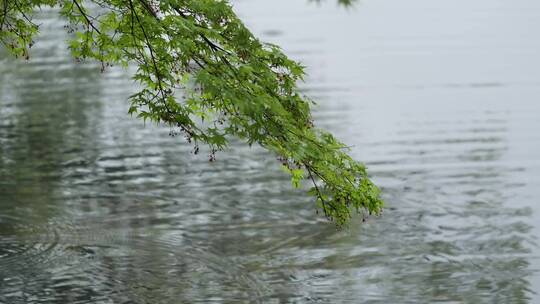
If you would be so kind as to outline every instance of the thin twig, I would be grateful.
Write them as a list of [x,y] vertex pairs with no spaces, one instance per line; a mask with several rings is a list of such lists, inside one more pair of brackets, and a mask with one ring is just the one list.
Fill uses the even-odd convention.
[[98,28],[96,28],[89,18],[87,14],[85,13],[83,9],[76,0],[72,0],[73,2],[77,7],[81,14],[85,19],[88,25],[89,26],[99,34],[101,34],[101,33]]

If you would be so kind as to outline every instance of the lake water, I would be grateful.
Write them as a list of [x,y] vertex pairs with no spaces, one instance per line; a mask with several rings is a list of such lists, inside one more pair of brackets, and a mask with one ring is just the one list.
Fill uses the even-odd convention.
[[498,303],[539,303],[540,283],[540,33],[540,2],[533,0],[411,0],[405,1],[363,0],[347,10],[330,1],[317,4],[301,0],[248,0],[234,2],[236,11],[261,39],[282,45],[287,54],[308,66],[309,77],[301,88],[317,102],[316,124],[332,131],[352,148],[354,157],[365,162],[376,183],[382,187],[387,205],[383,216],[363,222],[356,217],[348,230],[340,231],[316,214],[312,201],[301,192],[293,190],[274,157],[258,148],[235,145],[229,151],[218,154],[218,161],[210,164],[204,155],[194,156],[179,137],[169,137],[169,129],[148,125],[128,116],[126,98],[134,91],[128,72],[114,69],[102,75],[94,64],[74,64],[65,48],[63,24],[49,11],[42,12],[43,33],[30,62],[18,62],[1,54],[0,67],[0,303]]

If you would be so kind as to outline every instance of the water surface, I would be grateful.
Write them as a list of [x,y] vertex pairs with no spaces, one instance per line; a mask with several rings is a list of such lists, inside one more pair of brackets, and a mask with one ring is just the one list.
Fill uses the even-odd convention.
[[169,129],[148,125],[128,116],[126,98],[135,90],[126,71],[113,69],[102,75],[96,65],[74,63],[65,49],[62,22],[53,18],[54,12],[42,12],[43,33],[30,62],[17,62],[1,53],[0,72],[0,303],[467,303],[533,303],[540,300],[540,251],[537,244],[540,233],[540,48],[540,2],[529,0],[496,1],[364,0],[351,9],[338,8],[332,1],[318,5],[299,0],[235,1],[236,10],[260,38],[281,44],[287,53],[308,66],[309,76],[302,89],[317,102],[316,122],[352,146],[353,157],[365,161],[375,181],[382,186],[387,206],[383,216],[363,223],[357,217],[348,231],[339,231],[315,214],[314,206],[302,192],[293,190],[274,157],[259,149],[236,145],[209,164],[204,155],[194,156],[180,137],[169,137]]

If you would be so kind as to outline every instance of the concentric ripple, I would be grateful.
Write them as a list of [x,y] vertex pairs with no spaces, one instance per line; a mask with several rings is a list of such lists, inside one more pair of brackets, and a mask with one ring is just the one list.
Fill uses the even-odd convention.
[[42,226],[21,225],[20,223],[8,229],[6,220],[2,222],[4,232],[0,237],[0,269],[4,269],[0,275],[0,287],[3,291],[0,297],[0,302],[13,303],[28,303],[27,295],[34,297],[33,303],[47,303],[64,300],[74,294],[81,294],[81,298],[73,299],[74,303],[86,303],[95,301],[141,303],[171,303],[178,300],[189,301],[194,295],[190,290],[195,291],[208,290],[206,297],[209,302],[220,303],[228,297],[247,301],[258,302],[263,298],[266,290],[263,284],[250,273],[231,260],[212,253],[208,249],[198,248],[188,240],[174,236],[153,237],[148,235],[125,234],[120,230],[109,229],[105,230],[88,224],[99,223],[99,219],[87,220],[78,223],[52,222]]

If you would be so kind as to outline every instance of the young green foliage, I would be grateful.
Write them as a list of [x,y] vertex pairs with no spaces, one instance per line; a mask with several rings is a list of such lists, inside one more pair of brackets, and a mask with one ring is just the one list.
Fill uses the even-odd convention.
[[68,31],[73,33],[68,46],[77,60],[91,59],[99,61],[103,69],[110,65],[136,65],[137,70],[133,77],[142,85],[142,89],[130,97],[131,105],[128,112],[142,119],[177,127],[194,146],[194,152],[198,153],[200,144],[208,145],[211,151],[210,160],[215,160],[215,152],[227,147],[229,138],[237,137],[251,145],[256,143],[277,154],[282,164],[291,175],[293,186],[299,188],[302,180],[308,179],[313,185],[309,193],[314,196],[318,207],[339,226],[346,225],[353,211],[380,214],[383,205],[378,188],[369,180],[364,166],[351,158],[346,152],[347,148],[330,134],[314,127],[310,112],[311,101],[298,93],[297,84],[304,77],[304,68],[283,54],[278,46],[259,41],[244,25],[226,0],[0,0],[0,40],[15,56],[27,58],[38,28],[32,21],[32,13],[42,6],[59,7],[61,15],[69,21]]

